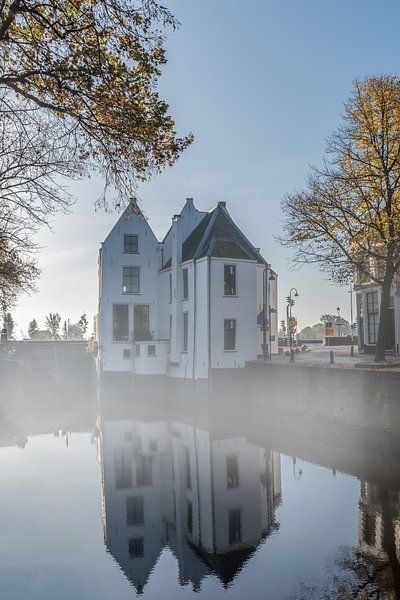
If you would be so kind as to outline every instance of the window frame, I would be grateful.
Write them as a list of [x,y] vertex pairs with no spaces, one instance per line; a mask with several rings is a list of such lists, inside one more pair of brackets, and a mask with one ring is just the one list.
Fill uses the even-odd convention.
[[[239,468],[238,454],[226,455],[226,475],[227,489],[234,489],[240,487]],[[232,474],[231,471],[235,471]]]
[[[139,254],[139,236],[138,234],[134,234],[124,233],[123,246],[123,253],[126,254]],[[136,238],[136,251],[134,250],[127,250],[126,247],[126,238]]]
[[[129,304],[121,303],[113,303],[112,308],[112,340],[113,342],[124,343],[129,342]],[[127,311],[127,328],[126,337],[120,338],[117,339],[115,333],[115,325],[116,317],[115,319],[114,308],[116,307],[125,307]]]
[[[129,539],[128,542],[128,551],[129,559],[142,558],[144,558],[144,537],[142,536],[133,536],[135,537]],[[131,547],[133,550],[135,542],[137,545],[133,554],[131,551]],[[138,551],[138,548],[140,548],[140,551]]]
[[[237,264],[235,263],[224,263],[223,278],[224,276],[224,287],[223,292],[224,290],[223,296],[226,297],[237,297],[238,295],[238,273]],[[227,268],[233,268],[234,270],[234,293],[229,293],[229,288],[226,287],[230,285],[227,281],[227,276],[226,272]]]
[[377,289],[370,292],[366,292],[366,301],[367,325],[367,329],[368,345],[376,345],[377,341],[378,332],[379,326],[379,299]]
[[[134,527],[144,525],[144,495],[128,495],[126,498],[126,521],[128,527]],[[130,503],[135,506],[129,507]]]
[[183,300],[188,300],[189,298],[189,273],[188,268],[184,268],[182,269],[182,273],[183,291],[182,289],[183,296]]
[[183,354],[188,352],[189,330],[189,315],[188,311],[184,311],[182,314],[183,321],[182,324],[182,350]]
[[[237,319],[235,318],[224,318],[224,352],[236,352],[237,350]],[[235,324],[234,329],[234,342],[233,347],[227,347],[227,340],[226,336],[227,332],[227,326],[225,325],[229,322],[233,322]]]
[[[141,269],[139,265],[123,265],[122,268],[122,290],[121,294],[126,295],[131,295],[140,294],[141,292]],[[137,291],[124,291],[124,287],[125,275],[125,269],[137,269],[138,277],[137,275],[138,284],[137,288],[138,287]],[[131,275],[131,279],[133,279],[132,277]]]

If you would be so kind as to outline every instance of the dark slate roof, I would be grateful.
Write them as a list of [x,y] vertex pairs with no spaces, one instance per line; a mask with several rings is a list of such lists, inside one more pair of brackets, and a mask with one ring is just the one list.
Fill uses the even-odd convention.
[[251,260],[255,260],[259,263],[266,264],[264,260],[261,256],[235,224],[224,207],[218,205],[214,210],[207,214],[184,242],[182,248],[182,261],[201,258],[207,256]]
[[214,211],[206,214],[200,222],[191,233],[188,237],[183,243],[182,248],[182,261],[184,262],[193,258],[196,251],[203,238],[206,231],[208,225],[213,215]]

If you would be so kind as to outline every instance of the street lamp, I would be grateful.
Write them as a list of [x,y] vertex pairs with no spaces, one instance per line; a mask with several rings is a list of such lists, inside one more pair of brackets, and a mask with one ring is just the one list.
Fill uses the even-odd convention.
[[[267,309],[267,287],[266,276],[269,271],[268,281],[273,281],[276,279],[272,271],[271,273],[271,265],[267,265],[263,271],[263,358],[265,363],[267,359],[267,315],[266,317]],[[276,311],[276,309],[270,307],[270,294],[268,289],[268,319],[269,341],[269,359],[272,360],[271,351],[271,313]]]
[[340,307],[337,307],[336,311],[338,316],[337,315],[338,332],[338,337],[341,337],[341,328],[340,311]]
[[299,296],[297,289],[294,287],[290,289],[289,294],[287,298],[287,319],[289,335],[290,360],[290,362],[294,362],[293,340],[292,323],[292,313],[291,309],[295,302],[292,297],[292,293],[294,290],[294,298]]

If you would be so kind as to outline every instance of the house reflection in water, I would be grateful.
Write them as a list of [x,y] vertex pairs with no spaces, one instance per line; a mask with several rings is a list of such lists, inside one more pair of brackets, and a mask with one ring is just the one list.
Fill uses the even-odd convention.
[[[365,558],[378,565],[389,560],[392,564],[392,568],[397,568],[400,560],[400,492],[387,489],[372,483],[361,482],[359,522],[359,550]],[[397,563],[393,566],[393,559]]]
[[101,426],[100,441],[103,481],[104,536],[107,547],[138,592],[142,592],[164,548],[168,547],[177,559],[180,584],[185,585],[190,582],[194,590],[199,590],[203,578],[211,574],[216,574],[224,586],[228,586],[261,542],[278,527],[275,518],[275,510],[281,499],[280,455],[250,443],[243,437],[213,439],[206,425],[199,427],[174,421],[142,422],[135,420],[104,421]]

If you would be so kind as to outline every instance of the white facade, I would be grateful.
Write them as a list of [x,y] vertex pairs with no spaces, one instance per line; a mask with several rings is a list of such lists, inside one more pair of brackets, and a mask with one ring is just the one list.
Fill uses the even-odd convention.
[[[148,223],[136,205],[129,205],[101,246],[99,257],[99,313],[97,319],[97,331],[101,369],[106,372],[126,372],[140,374],[159,374],[190,378],[207,378],[210,369],[243,367],[263,353],[263,322],[266,327],[266,340],[267,352],[277,353],[277,277],[268,264],[234,224],[223,202],[209,213],[196,210],[192,199],[188,199],[181,213],[173,218],[171,227],[163,241],[158,242]],[[264,307],[266,320],[262,318]]]
[[[366,353],[372,353],[375,351],[378,332],[380,307],[381,305],[381,288],[372,282],[363,282],[358,279],[353,286],[356,291],[357,324],[358,334],[358,342],[360,350]],[[397,276],[392,286],[389,311],[390,325],[386,342],[386,351],[396,355],[400,355],[400,278]]]

